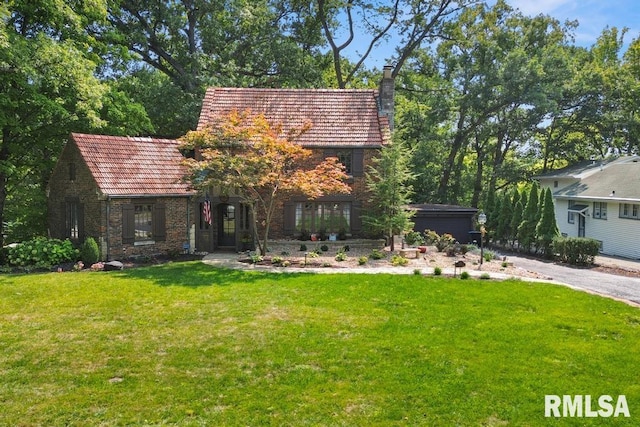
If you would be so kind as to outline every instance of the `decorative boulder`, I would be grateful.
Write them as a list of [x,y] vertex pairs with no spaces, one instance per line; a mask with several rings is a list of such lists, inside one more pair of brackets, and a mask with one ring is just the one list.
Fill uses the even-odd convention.
[[110,261],[104,263],[104,271],[109,271],[122,270],[124,267],[123,263],[119,261]]

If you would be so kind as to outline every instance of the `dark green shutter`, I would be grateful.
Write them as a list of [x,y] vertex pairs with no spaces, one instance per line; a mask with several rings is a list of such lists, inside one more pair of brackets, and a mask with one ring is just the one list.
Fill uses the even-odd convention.
[[165,205],[159,203],[154,205],[153,230],[153,239],[156,241],[166,241],[166,224]]
[[125,244],[130,243],[134,243],[135,239],[135,219],[134,204],[122,205],[122,243]]
[[84,204],[80,203],[79,202],[77,206],[78,233],[79,241],[84,242],[85,238],[85,223],[84,208]]
[[283,227],[283,231],[285,235],[290,236],[295,234],[295,202],[284,202],[283,222],[284,220]]
[[351,230],[352,234],[356,235],[361,233],[362,229],[362,204],[360,201],[354,200],[351,205]]
[[352,153],[352,175],[355,177],[363,176],[364,172],[364,149],[354,149]]

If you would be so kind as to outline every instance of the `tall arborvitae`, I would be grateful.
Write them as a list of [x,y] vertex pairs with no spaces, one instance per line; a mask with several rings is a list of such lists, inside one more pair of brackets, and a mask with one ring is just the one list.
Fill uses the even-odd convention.
[[508,193],[504,192],[502,195],[500,203],[500,213],[496,230],[496,240],[500,241],[501,244],[506,244],[510,237],[510,228],[513,212],[511,199]]
[[485,226],[486,232],[485,238],[487,242],[495,242],[500,239],[497,234],[499,225],[501,221],[502,205],[502,199],[499,194],[496,194],[493,200],[493,205],[491,211],[484,211],[487,216],[487,221]]
[[511,221],[509,225],[509,237],[511,244],[512,248],[513,248],[517,239],[518,226],[522,220],[523,210],[523,206],[521,200],[521,195],[518,189],[514,188],[511,200],[512,208],[512,212]]
[[487,215],[487,222],[485,226],[486,230],[495,230],[496,221],[495,220],[497,216],[495,213],[496,197],[495,192],[490,190],[487,194],[482,208],[483,212]]
[[512,243],[512,248],[515,248],[519,238],[518,235],[518,228],[522,220],[524,212],[524,208],[522,200],[518,200],[515,206],[513,214],[512,221],[511,225],[513,238]]
[[553,241],[559,234],[555,216],[555,212],[552,195],[550,188],[547,188],[544,192],[544,197],[542,198],[543,206],[540,220],[537,225],[536,230],[538,248],[540,248],[546,257],[552,257],[552,245]]
[[537,181],[534,181],[529,193],[529,197],[527,201],[523,215],[523,218],[518,228],[518,238],[520,247],[528,252],[531,251],[532,246],[535,242],[537,224],[539,220],[539,215],[538,211],[539,207],[539,187]]

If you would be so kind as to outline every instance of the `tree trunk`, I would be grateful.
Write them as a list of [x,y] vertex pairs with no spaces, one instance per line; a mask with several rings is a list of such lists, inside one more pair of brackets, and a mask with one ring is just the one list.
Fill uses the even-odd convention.
[[5,127],[2,132],[2,139],[0,142],[0,248],[4,247],[4,212],[7,195],[8,174],[7,169],[4,165],[8,163],[10,154],[9,147],[10,134],[9,129]]

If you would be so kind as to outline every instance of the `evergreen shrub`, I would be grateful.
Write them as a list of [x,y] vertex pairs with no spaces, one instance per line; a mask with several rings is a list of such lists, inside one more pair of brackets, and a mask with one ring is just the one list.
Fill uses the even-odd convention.
[[100,255],[99,247],[93,237],[87,237],[80,249],[80,258],[85,264],[90,265],[94,264],[99,261]]
[[553,240],[553,250],[557,259],[572,265],[592,265],[595,260],[595,256],[599,253],[600,247],[600,242],[594,239],[581,237],[560,237]]

